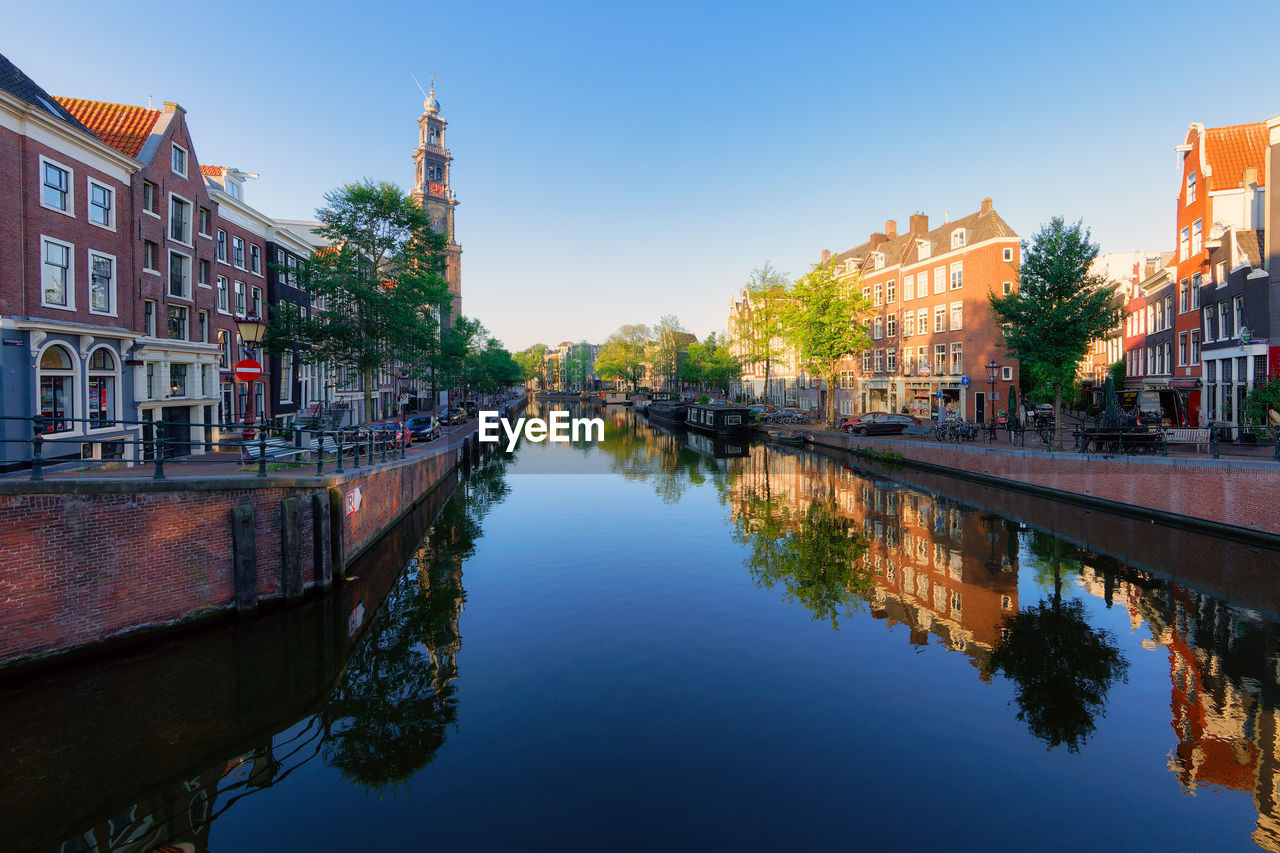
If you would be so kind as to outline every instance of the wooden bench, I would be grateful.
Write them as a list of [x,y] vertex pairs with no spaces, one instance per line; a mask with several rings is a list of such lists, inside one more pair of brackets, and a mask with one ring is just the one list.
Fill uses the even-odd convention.
[[338,450],[338,444],[332,435],[326,435],[321,438],[312,439],[309,444],[307,449],[313,456],[320,454],[326,457],[336,457]]
[[266,439],[263,443],[256,440],[246,442],[241,445],[242,458],[248,461],[256,461],[261,456],[268,459],[283,459],[307,452],[308,448],[294,446],[290,439],[281,437]]
[[1165,430],[1165,440],[1167,444],[1195,444],[1195,452],[1199,452],[1200,446],[1203,444],[1207,453],[1210,440],[1210,428],[1173,428]]

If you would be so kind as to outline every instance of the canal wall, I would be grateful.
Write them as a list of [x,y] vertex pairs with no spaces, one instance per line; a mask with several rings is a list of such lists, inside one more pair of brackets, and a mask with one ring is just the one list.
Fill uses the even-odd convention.
[[366,465],[343,474],[255,477],[96,478],[0,482],[0,671],[56,655],[216,616],[254,611],[260,604],[300,599],[306,590],[327,588],[347,566],[455,469],[467,467],[479,450],[472,432],[453,443],[410,454],[406,459]]
[[[277,771],[260,758],[274,736],[317,713],[341,678],[351,653],[458,482],[457,472],[447,477],[347,569],[353,577],[329,595],[310,597],[298,607],[279,608],[249,621],[200,625],[164,643],[135,645],[108,653],[8,675],[0,692],[0,754],[6,757],[7,771],[0,775],[0,850],[55,850],[86,835],[127,837],[131,828],[156,836],[136,848],[149,850],[183,834],[182,820],[209,819],[226,804],[215,802],[222,777],[249,755],[269,785]],[[279,758],[297,748],[304,757],[312,751],[295,742]],[[193,834],[208,833],[208,824],[190,826]]]
[[1260,460],[1198,458],[1186,456],[1116,456],[964,444],[954,445],[892,437],[855,437],[832,431],[810,432],[813,443],[838,449],[875,454],[894,453],[906,464],[966,476],[1004,487],[1027,488],[1053,498],[1082,500],[1109,511],[1185,524],[1218,535],[1249,535],[1273,548],[1280,543],[1280,508],[1274,500],[1280,482],[1280,463]]

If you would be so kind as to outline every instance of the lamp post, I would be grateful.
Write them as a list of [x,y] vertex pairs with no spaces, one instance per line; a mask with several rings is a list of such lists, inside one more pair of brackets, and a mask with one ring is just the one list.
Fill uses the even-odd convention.
[[[247,350],[256,355],[266,331],[266,323],[256,315],[249,315],[244,317],[236,317],[235,321],[242,345]],[[243,434],[244,440],[251,440],[254,436],[254,397],[253,381],[249,381],[244,416],[245,429]]]
[[994,430],[992,427],[994,423],[993,412],[994,414],[994,386],[997,380],[1001,366],[992,359],[986,366],[989,388],[988,402],[986,414],[989,428],[988,431],[989,441],[994,440]]

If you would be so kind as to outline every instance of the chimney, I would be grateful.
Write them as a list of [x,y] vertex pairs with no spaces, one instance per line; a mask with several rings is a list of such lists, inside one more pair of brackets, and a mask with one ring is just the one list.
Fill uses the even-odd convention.
[[988,214],[992,212],[993,208],[992,197],[985,197],[981,204],[981,214]]
[[825,263],[829,261],[831,257],[831,253],[829,249],[823,249],[821,256],[821,262]]
[[929,230],[929,221],[928,216],[922,213],[910,215],[910,233],[915,234],[926,234]]
[[887,237],[886,234],[878,232],[872,232],[869,237],[870,249],[874,251],[887,241]]
[[897,225],[895,220],[887,220],[884,227],[885,234],[890,238],[897,238]]
[[1244,169],[1243,174],[1243,186],[1247,188],[1257,185],[1258,179],[1258,175],[1256,167],[1249,167]]

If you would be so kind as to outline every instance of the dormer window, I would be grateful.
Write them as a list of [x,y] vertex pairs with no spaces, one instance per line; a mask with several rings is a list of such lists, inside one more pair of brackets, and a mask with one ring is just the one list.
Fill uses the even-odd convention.
[[927,240],[921,240],[917,242],[918,258],[920,260],[928,259],[931,255],[931,242]]
[[173,172],[184,177],[187,177],[187,150],[175,144],[172,147],[172,157],[171,164]]
[[956,229],[951,236],[951,248],[956,249],[964,247],[966,243],[966,234],[965,229]]
[[856,265],[854,260],[850,258],[845,260],[845,269],[847,274],[851,274],[855,271]]
[[883,269],[885,262],[885,257],[883,253],[877,252],[873,254],[873,263],[876,270]]
[[228,180],[226,183],[227,193],[233,198],[237,200],[243,200],[242,186],[239,181]]

